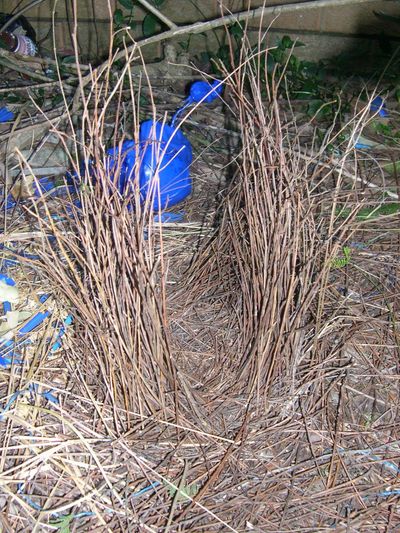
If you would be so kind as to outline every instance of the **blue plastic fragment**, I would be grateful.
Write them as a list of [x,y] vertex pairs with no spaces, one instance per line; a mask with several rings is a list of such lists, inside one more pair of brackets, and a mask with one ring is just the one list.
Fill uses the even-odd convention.
[[39,393],[39,385],[36,383],[31,383],[29,386],[28,390],[31,394],[32,395],[36,394],[55,404],[59,404],[59,401],[57,397],[52,394],[52,389]]
[[[110,164],[110,177],[122,195],[133,194],[133,180],[137,163],[139,160],[139,183],[140,193],[142,204],[149,200],[154,211],[158,211],[177,204],[189,196],[192,190],[192,183],[189,170],[192,160],[192,151],[191,144],[180,130],[174,127],[177,118],[188,106],[201,102],[210,103],[222,94],[223,84],[219,79],[212,82],[200,81],[194,82],[191,86],[189,95],[182,107],[176,111],[171,121],[170,125],[152,120],[145,121],[140,125],[139,142],[139,147],[136,147],[133,141],[124,141],[120,151],[114,148],[108,152],[111,157]],[[117,173],[118,165],[117,155],[121,159],[119,163],[121,171]],[[139,150],[138,155],[135,150]]]
[[[30,332],[40,325],[51,313],[48,309],[47,311],[40,312],[35,315],[19,330],[18,335],[22,336]],[[44,303],[48,299],[49,295],[44,295],[39,298],[40,303]]]
[[26,390],[22,390],[16,392],[12,394],[9,400],[6,404],[4,408],[5,409],[0,410],[0,421],[4,420],[4,416],[10,409],[20,395],[26,392]]
[[10,286],[14,286],[16,285],[15,281],[11,278],[2,273],[0,273],[0,280],[4,282],[5,283]]
[[[15,286],[16,284],[14,280],[1,273],[0,274],[0,281],[2,281],[6,284],[10,286]],[[4,301],[3,304],[3,310],[4,314],[12,310],[12,306],[10,302],[6,301]]]
[[[5,250],[11,253],[15,256],[16,256],[27,259],[34,260],[39,260],[40,256],[27,253],[23,251],[18,251],[11,248],[2,244],[0,244],[0,250]],[[13,260],[7,259],[3,261],[9,262],[11,266],[13,266],[18,263],[18,259]]]
[[392,489],[390,490],[386,490],[379,493],[378,494],[377,496],[380,497],[389,497],[394,495],[399,496],[400,496],[400,489]]
[[14,352],[9,356],[5,357],[0,355],[0,367],[5,368],[9,368],[12,364],[17,365],[22,365],[23,363],[23,359],[15,358],[14,353]]
[[5,368],[9,368],[12,364],[19,365],[23,364],[23,360],[20,354],[14,351],[23,343],[16,345],[13,341],[8,339],[0,338],[0,367]]
[[71,194],[77,193],[77,184],[71,173],[67,173],[65,177],[65,182],[61,184],[56,184],[53,178],[43,177],[38,178],[32,185],[33,193],[35,197],[40,198],[43,194],[47,193],[51,193],[53,190],[57,197],[65,196],[68,192]]
[[138,491],[133,494],[132,495],[133,498],[138,497],[152,490],[161,485],[161,483],[157,481],[155,482],[154,482],[149,485]]
[[40,395],[48,401],[52,403],[59,404],[59,401],[57,397],[53,394],[51,390],[41,393]]
[[60,328],[59,333],[58,333],[56,342],[52,345],[51,350],[53,352],[54,352],[60,348],[62,344],[62,337],[66,331],[66,327],[67,327],[72,324],[73,320],[72,316],[68,315]]
[[379,116],[384,117],[388,117],[389,115],[388,111],[387,110],[386,105],[382,97],[378,96],[372,100],[370,107],[371,112],[375,112],[374,113],[378,112]]
[[371,148],[371,146],[360,142],[358,142],[354,145],[355,149],[363,150],[367,150]]
[[0,123],[7,122],[13,120],[15,115],[14,114],[14,113],[10,111],[7,107],[1,107],[0,110]]
[[8,210],[14,208],[17,204],[12,195],[10,194],[8,194],[5,200],[5,209]]
[[112,148],[107,151],[109,158],[107,164],[108,168],[107,168],[112,182],[119,192],[124,195],[129,195],[133,193],[132,185],[135,177],[135,167],[136,157],[135,142],[131,140],[127,140],[122,143],[121,149],[117,148]]
[[187,108],[197,103],[211,103],[222,94],[223,90],[223,82],[219,80],[215,80],[211,83],[204,81],[197,81],[192,84],[190,90],[189,95],[185,101],[183,106],[180,107],[174,114],[171,121],[171,126],[175,126],[174,125],[177,119]]

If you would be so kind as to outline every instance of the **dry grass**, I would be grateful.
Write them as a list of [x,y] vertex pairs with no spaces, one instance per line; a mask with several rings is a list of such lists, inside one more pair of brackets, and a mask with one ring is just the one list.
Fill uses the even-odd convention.
[[[59,352],[52,353],[46,340],[52,330],[50,322],[36,333],[35,343],[24,348],[24,365],[0,370],[0,394],[2,406],[19,391],[1,421],[0,523],[3,531],[255,531],[259,532],[314,531],[396,531],[400,521],[397,504],[399,450],[397,428],[399,334],[398,321],[399,259],[398,214],[360,222],[354,214],[363,201],[382,203],[382,190],[359,185],[359,165],[350,146],[330,160],[325,150],[335,132],[319,147],[303,147],[292,117],[284,115],[275,94],[265,94],[253,65],[265,60],[264,53],[251,57],[244,47],[242,66],[226,76],[226,107],[238,124],[240,144],[228,168],[229,179],[210,231],[194,231],[195,225],[161,228],[148,208],[141,206],[137,186],[133,200],[136,209],[129,211],[124,200],[109,182],[105,147],[119,142],[127,125],[119,122],[127,89],[130,94],[134,139],[138,133],[140,93],[129,82],[129,65],[116,81],[109,66],[84,94],[81,122],[58,132],[77,173],[80,161],[86,161],[84,184],[78,192],[82,208],[73,207],[73,196],[58,200],[41,198],[18,208],[19,223],[10,223],[8,231],[25,233],[26,248],[40,256],[38,260],[23,259],[11,272],[20,284],[27,280],[26,294],[43,291],[53,294],[53,318],[70,313],[75,318]],[[336,269],[333,262],[347,245],[351,251],[351,261]],[[361,110],[349,126],[356,134],[367,117]],[[342,218],[337,210],[344,205],[352,208],[348,218]],[[51,388],[59,404],[39,394]],[[97,179],[93,185],[89,169],[93,163]],[[109,129],[110,116],[118,118]]]

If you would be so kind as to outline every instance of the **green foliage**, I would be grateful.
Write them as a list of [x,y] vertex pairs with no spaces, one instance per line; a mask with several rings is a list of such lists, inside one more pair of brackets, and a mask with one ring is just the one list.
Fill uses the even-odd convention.
[[117,8],[114,12],[113,18],[114,24],[115,29],[120,29],[125,23],[125,18],[121,9]]
[[128,27],[133,28],[135,27],[134,16],[134,9],[137,4],[137,0],[118,0],[118,3],[124,8],[130,12],[125,16],[121,8],[116,8],[113,14],[113,18],[114,32],[116,33],[115,40],[115,45],[120,46],[123,41],[124,34],[121,30]]
[[[315,62],[299,59],[294,52],[296,48],[305,46],[303,42],[293,40],[286,35],[276,43],[275,47],[265,52],[264,56],[257,55],[258,50],[254,48],[255,57],[249,66],[256,71],[262,86],[270,85],[273,79],[278,79],[282,77],[283,81],[279,89],[284,96],[294,100],[304,101],[304,110],[307,115],[319,119],[332,120],[339,110],[342,114],[349,110],[349,100],[340,100],[339,96],[341,92],[339,84],[334,84],[328,77],[328,67],[323,61]],[[235,50],[233,59],[230,47],[225,42],[221,45],[215,54],[203,54],[201,58],[204,62],[208,60],[214,65],[214,73],[218,74],[218,64],[222,63],[228,69],[232,68],[232,59],[236,65],[239,60],[239,54],[243,33],[243,28],[240,23],[235,23],[228,29]]]
[[[117,33],[124,28],[130,26],[128,27],[135,28],[134,16],[135,8],[138,6],[142,7],[138,1],[139,0],[118,0],[118,2],[125,10],[129,10],[129,12],[126,16],[121,8],[117,8],[114,12],[113,16],[114,30],[117,34],[116,39],[116,45],[119,46],[122,41],[123,35]],[[141,27],[144,38],[156,34],[161,24],[157,17],[152,13],[147,13],[144,18]],[[154,7],[158,9],[162,7],[166,0],[149,0]]]
[[[189,485],[185,485],[179,489],[178,501],[183,501],[189,499],[193,499],[199,491],[199,486],[195,483]],[[174,498],[178,490],[168,482],[164,482],[168,489],[169,494],[171,498]]]
[[136,0],[118,0],[118,3],[122,5],[125,9],[129,10],[133,10],[134,7],[136,2],[134,1]]
[[382,168],[387,172],[392,175],[400,175],[400,161],[394,161],[383,165]]
[[[381,216],[387,215],[391,215],[400,213],[400,203],[394,202],[372,207],[366,207],[362,208],[357,212],[356,217],[356,221],[361,221],[375,219]],[[346,218],[350,215],[351,211],[350,209],[340,209],[336,212],[339,217]]]
[[386,145],[390,145],[399,144],[400,138],[400,130],[395,127],[392,123],[383,122],[376,120],[371,123],[371,127],[375,134],[383,138],[383,140]]
[[344,246],[342,250],[343,256],[332,259],[331,264],[331,268],[336,269],[343,268],[349,264],[351,256],[351,251],[350,247]]
[[150,13],[145,16],[145,17],[143,21],[142,28],[143,33],[144,37],[148,37],[155,34],[156,33],[159,23],[158,19],[152,14]]
[[57,533],[70,533],[70,525],[74,518],[74,514],[67,514],[69,515],[64,515],[60,517],[56,520],[50,522],[51,525],[57,528]]

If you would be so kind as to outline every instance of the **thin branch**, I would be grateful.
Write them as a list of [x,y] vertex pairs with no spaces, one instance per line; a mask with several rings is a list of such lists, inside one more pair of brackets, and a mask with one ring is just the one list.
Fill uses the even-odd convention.
[[16,20],[24,13],[30,9],[43,2],[45,0],[34,0],[26,6],[21,9],[15,14],[7,21],[3,25],[0,29],[0,32],[4,31]]
[[151,4],[146,0],[138,0],[138,1],[145,9],[149,11],[156,17],[171,29],[175,29],[179,27],[174,23]]
[[15,58],[10,58],[8,54],[4,53],[5,50],[0,49],[0,64],[7,68],[16,71],[29,77],[35,79],[45,82],[53,82],[54,80],[36,72],[30,69],[20,65]]

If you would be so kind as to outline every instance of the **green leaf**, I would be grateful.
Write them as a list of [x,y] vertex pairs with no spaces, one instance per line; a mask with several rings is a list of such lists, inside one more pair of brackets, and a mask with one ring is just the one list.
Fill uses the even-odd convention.
[[[189,498],[193,499],[195,497],[199,490],[199,486],[195,483],[194,483],[190,485],[185,485],[179,490],[178,499],[179,501],[185,500]],[[172,499],[174,497],[177,491],[177,489],[169,483],[168,482],[164,482],[167,486],[168,487],[168,491]]]
[[277,64],[277,62],[273,56],[269,53],[267,57],[267,72],[270,74],[272,74]]
[[165,2],[165,0],[151,0],[153,1],[151,3],[157,8],[163,7],[162,6]]
[[55,106],[62,102],[63,102],[63,95],[61,93],[57,93],[52,99],[52,104]]
[[9,94],[7,97],[7,102],[10,103],[18,103],[22,101],[21,97],[15,94]]
[[[360,221],[374,219],[380,216],[391,215],[400,213],[400,203],[392,202],[380,206],[366,207],[360,209],[356,215],[356,220]],[[351,211],[350,209],[339,209],[336,215],[342,218],[346,218],[350,215]]]
[[134,0],[118,0],[119,3],[125,8],[129,10],[131,10],[133,9],[135,4]]
[[233,36],[238,40],[239,40],[243,37],[244,33],[243,27],[242,27],[240,23],[236,22],[229,28],[229,33]]
[[157,30],[158,20],[153,14],[147,14],[143,20],[142,29],[144,37],[148,37],[155,34]]
[[349,247],[345,246],[344,246],[342,252],[343,250],[343,253],[344,257],[340,257],[332,259],[331,263],[331,267],[335,269],[338,268],[343,268],[348,265],[350,261],[351,251]]
[[217,57],[224,63],[228,63],[229,62],[230,54],[230,49],[228,45],[222,45],[219,49],[217,53]]
[[71,55],[72,56],[66,56],[62,58],[62,63],[65,64],[75,63],[76,59],[75,56]]
[[319,100],[313,100],[308,104],[307,109],[307,114],[310,116],[316,116],[316,118],[321,118],[330,114],[332,110],[332,104],[326,104],[323,100],[317,99]]
[[69,514],[60,517],[56,520],[50,522],[50,524],[58,528],[56,533],[70,533],[70,524],[74,518],[74,514]]
[[283,50],[292,48],[294,44],[294,42],[289,36],[285,35],[281,40],[281,41],[278,46],[279,46],[279,48],[283,49]]
[[113,16],[114,24],[118,27],[120,27],[124,25],[124,17],[123,13],[121,9],[116,9]]
[[178,42],[178,43],[185,52],[187,52],[189,47],[189,39],[186,41],[182,41]]

